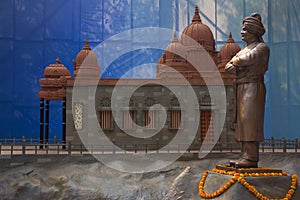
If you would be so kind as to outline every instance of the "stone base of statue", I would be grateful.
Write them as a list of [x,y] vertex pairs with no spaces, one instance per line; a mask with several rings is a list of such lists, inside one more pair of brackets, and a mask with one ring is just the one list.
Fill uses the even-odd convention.
[[205,171],[198,185],[199,190],[199,194],[202,199],[239,200],[276,199],[294,199],[292,200],[300,199],[300,195],[299,188],[297,191],[298,179],[296,174],[289,175],[281,170],[279,169],[273,169],[260,167],[258,168],[241,168],[237,169],[225,164],[219,165],[211,171]]
[[281,173],[284,172],[280,169],[268,168],[259,167],[255,168],[236,168],[227,164],[220,164],[215,167],[215,168],[219,170],[225,170],[227,172],[245,173],[249,174],[256,173]]

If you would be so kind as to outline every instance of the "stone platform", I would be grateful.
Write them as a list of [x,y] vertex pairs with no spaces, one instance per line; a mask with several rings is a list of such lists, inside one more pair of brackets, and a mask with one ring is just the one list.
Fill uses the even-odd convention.
[[[292,176],[244,176],[243,179],[252,186],[260,193],[270,199],[283,199],[291,188],[292,180]],[[220,195],[216,197],[209,199],[220,200],[255,200],[259,199],[252,193],[241,183],[238,180]],[[206,194],[212,194],[214,193],[228,183],[233,177],[232,175],[222,174],[215,172],[209,171],[205,180],[203,188]],[[240,173],[281,173],[282,170],[275,169],[259,168],[239,169],[235,169],[229,168],[233,171]],[[292,195],[292,200],[300,200],[299,183],[297,183],[297,188],[293,196]],[[220,165],[218,167],[219,170],[223,170],[228,169],[228,166]]]
[[282,173],[282,171],[281,169],[269,168],[260,167],[256,168],[237,168],[233,167],[228,164],[220,164],[216,166],[216,169],[229,171],[233,171],[239,173]]

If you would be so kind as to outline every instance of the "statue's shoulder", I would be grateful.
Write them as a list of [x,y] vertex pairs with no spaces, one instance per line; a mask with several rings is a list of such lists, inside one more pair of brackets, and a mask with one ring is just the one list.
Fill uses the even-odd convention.
[[269,49],[269,48],[265,42],[262,42],[258,43],[256,47],[262,48],[266,48]]
[[270,50],[268,46],[265,42],[261,42],[257,44],[256,48],[262,50],[263,51],[270,52]]

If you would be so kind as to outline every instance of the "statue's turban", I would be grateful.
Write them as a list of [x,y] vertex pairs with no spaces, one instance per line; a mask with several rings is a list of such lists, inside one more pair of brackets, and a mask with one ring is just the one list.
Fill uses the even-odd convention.
[[246,30],[253,34],[259,36],[257,37],[261,38],[265,32],[265,29],[261,21],[261,17],[258,13],[254,13],[244,19],[243,22],[244,27],[245,25]]

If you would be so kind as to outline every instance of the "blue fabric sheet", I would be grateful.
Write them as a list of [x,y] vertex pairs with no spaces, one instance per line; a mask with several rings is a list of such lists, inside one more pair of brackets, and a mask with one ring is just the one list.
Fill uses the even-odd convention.
[[[114,35],[133,28],[154,27],[168,28],[181,32],[190,22],[194,12],[195,5],[199,6],[202,21],[210,27],[216,40],[217,50],[226,42],[230,30],[236,42],[242,47],[244,43],[240,40],[241,19],[253,12],[261,13],[267,32],[263,38],[271,48],[270,67],[265,79],[267,87],[267,94],[265,128],[266,137],[273,136],[277,138],[284,136],[290,138],[300,137],[300,124],[298,120],[300,116],[300,62],[299,58],[300,46],[300,16],[298,12],[300,8],[300,2],[296,0],[283,1],[279,0],[204,0],[91,0],[0,0],[0,138],[39,137],[39,99],[37,94],[40,89],[39,80],[43,75],[44,68],[55,61],[55,57],[60,57],[61,62],[73,73],[73,60],[84,44],[85,39],[88,38],[92,47],[96,46],[100,43]],[[120,77],[129,70],[137,66],[149,63],[156,63],[161,55],[162,51],[155,49],[145,49],[131,52],[119,57],[100,77]],[[61,102],[51,102],[50,109],[50,137],[56,136],[61,139]],[[134,69],[129,76],[143,78],[147,77],[151,78],[155,77],[155,65],[149,65],[149,69],[145,70],[141,73],[136,73]],[[144,41],[136,41],[134,34],[129,38],[119,42],[129,42],[133,45]],[[159,38],[153,35],[153,38],[145,38],[145,41],[160,42]]]

